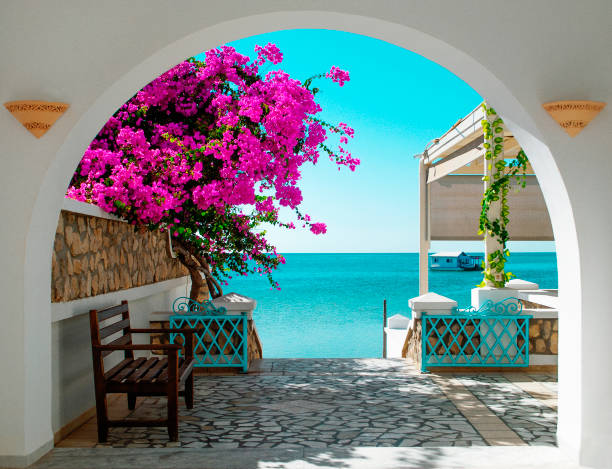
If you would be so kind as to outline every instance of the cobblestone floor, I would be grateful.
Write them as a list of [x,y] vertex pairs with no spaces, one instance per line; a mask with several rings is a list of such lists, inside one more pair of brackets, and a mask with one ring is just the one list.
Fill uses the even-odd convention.
[[[253,374],[223,376],[197,376],[194,409],[180,408],[180,443],[168,442],[166,428],[111,428],[108,444],[96,445],[94,419],[84,426],[89,436],[79,438],[79,429],[59,446],[166,447],[207,448],[309,448],[381,446],[400,447],[484,446],[488,444],[467,416],[463,415],[430,376],[421,374],[403,360],[363,359],[338,360],[298,359],[262,361]],[[553,444],[556,421],[556,413],[501,376],[486,376],[461,377],[462,384],[486,405],[528,444]],[[166,411],[165,398],[146,398],[130,415],[135,418],[162,418]]]
[[[557,412],[522,390],[502,376],[478,375],[479,376],[460,377],[459,381],[470,390],[472,394],[482,402],[525,442],[531,445],[556,445],[556,434]],[[542,375],[530,377],[537,380],[548,387],[553,383],[546,377]]]

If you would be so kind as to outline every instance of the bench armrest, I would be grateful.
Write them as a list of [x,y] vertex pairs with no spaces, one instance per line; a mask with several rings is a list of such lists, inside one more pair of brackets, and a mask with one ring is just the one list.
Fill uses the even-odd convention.
[[185,354],[186,358],[193,358],[194,351],[193,346],[193,340],[194,334],[198,331],[194,328],[130,328],[129,331],[131,333],[185,333]]
[[112,350],[110,351],[119,350],[178,350],[182,347],[177,344],[133,344],[129,345],[93,345],[92,347],[97,350]]
[[190,333],[192,334],[197,332],[197,330],[193,328],[130,328],[129,331],[131,333]]

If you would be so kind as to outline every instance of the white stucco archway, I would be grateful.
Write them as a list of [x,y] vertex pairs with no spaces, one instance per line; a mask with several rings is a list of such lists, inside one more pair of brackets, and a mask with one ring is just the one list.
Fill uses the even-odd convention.
[[[286,25],[284,29],[317,28],[343,30],[381,39],[417,53],[447,68],[468,83],[496,107],[528,153],[539,178],[555,230],[560,270],[567,264],[577,264],[577,260],[571,258],[578,253],[574,232],[572,211],[560,174],[554,168],[553,158],[547,147],[535,136],[538,132],[531,118],[514,97],[506,85],[483,66],[467,54],[420,31],[376,19],[344,14],[326,14],[323,21],[319,12],[291,12],[252,16],[206,28],[168,46],[146,59],[112,85],[89,109],[71,131],[61,147],[41,188],[33,219],[39,222],[47,215],[49,225],[36,230],[37,238],[28,238],[28,254],[34,250],[38,253],[27,256],[38,264],[50,258],[56,221],[68,182],[85,149],[111,114],[140,88],[184,58],[235,39],[277,30],[279,24]],[[41,275],[34,281],[39,285],[45,281],[50,287],[50,262],[43,266],[32,266],[31,273]]]
[[[45,421],[50,409],[50,342],[49,335],[51,253],[53,237],[64,192],[71,175],[86,147],[109,116],[139,88],[183,58],[235,39],[280,29],[311,28],[337,29],[378,38],[418,53],[447,68],[476,89],[495,106],[528,154],[539,179],[550,213],[558,251],[559,285],[561,294],[560,389],[559,437],[561,447],[588,462],[604,467],[604,450],[612,429],[611,418],[599,425],[597,409],[589,407],[584,385],[595,375],[591,368],[585,374],[581,361],[585,352],[597,354],[601,349],[594,344],[584,352],[582,339],[583,311],[591,304],[602,310],[602,296],[591,287],[592,303],[585,303],[586,290],[582,287],[585,275],[591,278],[598,274],[585,272],[591,250],[586,259],[581,255],[592,240],[585,232],[577,229],[587,217],[576,218],[587,209],[575,185],[570,185],[571,165],[566,160],[561,171],[546,142],[553,142],[555,155],[563,154],[563,140],[554,133],[559,130],[543,118],[539,103],[525,105],[525,98],[539,99],[539,87],[530,88],[509,78],[495,76],[503,71],[490,60],[494,52],[468,42],[471,31],[452,30],[446,41],[433,36],[439,29],[433,26],[436,14],[433,7],[412,7],[416,10],[430,8],[428,19],[416,27],[410,19],[395,20],[390,14],[382,15],[375,5],[361,8],[360,15],[351,14],[354,5],[348,2],[338,2],[337,11],[302,11],[291,6],[281,13],[269,2],[263,2],[267,13],[240,17],[239,13],[224,11],[225,20],[199,28],[194,23],[185,28],[189,35],[175,29],[144,55],[132,57],[135,67],[128,71],[118,69],[116,77],[103,81],[103,91],[88,95],[75,120],[66,123],[65,136],[49,156],[49,167],[41,179],[27,221],[23,269],[23,285],[36,285],[35,291],[24,289],[23,304],[23,324],[28,333],[24,339],[26,352],[22,399],[17,399],[15,408],[23,423],[23,435],[0,445],[0,454],[31,454],[48,445],[51,434],[50,422]],[[592,154],[603,148],[603,137],[598,137],[585,151]],[[604,222],[600,227],[604,240],[610,226]],[[605,372],[601,384],[611,384],[610,372]],[[570,329],[577,335],[569,341],[563,334]],[[159,19],[167,12],[161,7],[154,13]],[[599,188],[599,197],[609,197],[609,192]],[[112,22],[115,12],[111,10],[104,19]],[[450,45],[454,36],[463,46]],[[612,408],[609,400],[604,406],[608,414]],[[512,44],[513,38],[508,34],[503,37]],[[599,327],[590,321],[588,325],[591,329]],[[606,395],[593,392],[591,398]],[[523,47],[517,36],[516,47]],[[137,40],[136,33],[126,39]],[[596,131],[603,132],[602,128],[593,125]],[[609,320],[603,326],[612,325]]]

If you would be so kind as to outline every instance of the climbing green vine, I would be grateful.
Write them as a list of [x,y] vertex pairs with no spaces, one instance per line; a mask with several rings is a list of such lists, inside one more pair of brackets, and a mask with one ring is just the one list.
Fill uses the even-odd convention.
[[[483,130],[485,154],[485,173],[483,180],[489,182],[483,196],[479,221],[479,234],[492,237],[497,241],[499,248],[488,255],[486,264],[483,269],[483,280],[479,287],[488,286],[502,288],[511,277],[513,273],[504,271],[509,254],[506,244],[509,239],[507,228],[509,221],[509,207],[507,199],[512,179],[516,180],[520,188],[525,186],[526,182],[527,156],[521,149],[515,158],[508,163],[503,156],[504,149],[503,126],[503,121],[492,108],[483,103],[482,106],[486,116],[481,122]],[[494,215],[490,212],[493,205],[500,209],[495,211]]]

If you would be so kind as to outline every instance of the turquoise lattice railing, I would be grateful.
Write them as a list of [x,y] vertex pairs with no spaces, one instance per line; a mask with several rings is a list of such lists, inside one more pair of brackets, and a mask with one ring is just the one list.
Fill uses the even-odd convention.
[[517,298],[507,298],[497,303],[488,301],[478,310],[472,309],[456,310],[449,315],[422,313],[422,358],[421,369],[426,372],[429,367],[454,367],[458,366],[475,367],[525,367],[529,365],[529,321],[533,316],[521,314],[522,306]]
[[[225,308],[216,308],[212,302],[199,303],[188,298],[178,298],[173,305],[174,315],[170,316],[170,328],[182,328],[187,327],[196,329],[194,336],[194,356],[197,367],[240,367],[245,373],[248,368],[248,336],[247,313],[243,312],[239,315],[228,315]],[[172,333],[169,338],[172,344],[180,335],[182,344],[184,339],[183,334]]]

